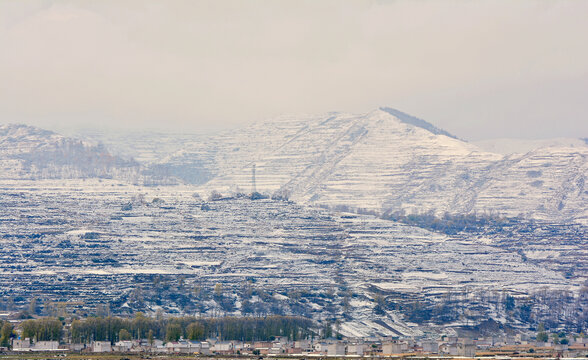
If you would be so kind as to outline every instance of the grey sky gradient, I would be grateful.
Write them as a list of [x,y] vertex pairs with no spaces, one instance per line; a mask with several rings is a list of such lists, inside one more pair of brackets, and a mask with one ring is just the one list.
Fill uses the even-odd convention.
[[236,126],[285,113],[317,113],[331,111],[366,112],[380,106],[390,106],[425,119],[467,140],[501,137],[541,138],[554,137],[588,137],[588,1],[508,0],[436,1],[218,1],[24,1],[0,1],[0,123],[22,122],[52,128],[71,126],[103,126],[119,128],[142,128],[179,131],[207,131]]

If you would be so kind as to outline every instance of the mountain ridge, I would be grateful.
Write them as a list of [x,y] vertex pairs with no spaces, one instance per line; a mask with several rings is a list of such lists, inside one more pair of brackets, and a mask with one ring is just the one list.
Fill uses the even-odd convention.
[[256,164],[256,190],[270,194],[277,194],[304,203],[332,208],[343,206],[382,213],[391,209],[415,213],[432,211],[438,214],[449,213],[492,212],[507,216],[520,216],[552,221],[588,221],[588,212],[582,204],[588,201],[583,185],[587,176],[588,148],[547,147],[519,155],[505,155],[488,152],[472,144],[430,128],[411,124],[398,118],[388,111],[380,109],[364,114],[329,113],[321,115],[283,116],[277,121],[266,121],[238,131],[228,132],[209,141],[215,145],[213,151],[205,142],[193,147],[186,147],[178,157],[169,157],[177,165],[188,159],[206,159],[213,177],[201,186],[203,191],[248,192],[253,189],[252,168]]
[[139,164],[131,160],[124,160],[118,157],[111,155],[103,145],[79,139],[70,138],[51,131],[32,126],[17,124],[0,125],[0,168],[3,170],[0,177],[10,179],[24,179],[78,178],[97,177],[127,177],[138,172]]
[[[381,214],[399,211],[406,213],[463,214],[488,212],[509,217],[522,217],[555,222],[577,222],[588,225],[588,191],[585,185],[588,177],[588,146],[567,146],[559,141],[522,153],[500,154],[486,151],[473,143],[466,142],[424,121],[390,108],[380,108],[363,114],[333,112],[315,115],[284,115],[240,129],[226,131],[207,137],[182,137],[180,149],[163,157],[154,156],[162,141],[145,140],[137,148],[147,151],[155,161],[141,164],[112,156],[103,146],[70,139],[46,130],[18,125],[0,125],[0,162],[4,177],[23,178],[119,177],[152,184],[168,185],[181,182],[195,186],[202,195],[216,191],[223,193],[248,193],[256,191],[315,206],[375,212]],[[255,185],[252,171],[255,164]],[[174,141],[170,135],[165,141]]]
[[380,110],[387,112],[394,116],[401,121],[405,123],[420,127],[429,131],[436,135],[444,135],[458,140],[458,137],[444,130],[439,128],[428,122],[424,120],[405,113],[393,108],[387,107],[380,107]]

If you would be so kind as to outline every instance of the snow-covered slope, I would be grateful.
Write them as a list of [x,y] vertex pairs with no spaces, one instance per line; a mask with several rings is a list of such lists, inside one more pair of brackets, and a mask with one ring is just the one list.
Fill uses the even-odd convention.
[[[343,320],[343,334],[350,336],[413,336],[421,334],[421,329],[407,322],[412,304],[444,310],[442,323],[476,321],[506,316],[499,303],[507,292],[528,304],[526,297],[540,290],[544,299],[549,292],[565,290],[577,294],[585,282],[585,231],[575,235],[575,227],[559,227],[561,231],[548,232],[542,228],[530,228],[518,223],[506,230],[511,234],[499,237],[499,243],[469,236],[448,236],[366,215],[333,212],[288,202],[265,199],[252,200],[245,197],[208,201],[195,196],[193,186],[146,187],[127,185],[117,180],[0,180],[0,298],[27,299],[34,296],[47,301],[82,301],[92,312],[96,304],[110,303],[112,312],[127,311],[130,303],[135,311],[181,311],[192,315],[197,310],[207,316],[218,315],[219,305],[192,292],[197,287],[208,294],[220,282],[226,295],[242,304],[245,285],[249,283],[257,291],[273,296],[254,296],[255,310],[246,311],[240,305],[223,311],[230,315],[281,313],[308,316],[318,320],[335,317]],[[558,302],[558,308],[571,307],[564,315],[572,320],[581,306],[566,303],[572,299]],[[531,247],[509,246],[510,241],[520,242],[519,224],[526,238],[533,237]],[[388,306],[375,314],[376,294],[385,295]],[[565,278],[559,266],[573,264],[574,274]],[[136,302],[131,295],[139,287],[144,300]],[[345,307],[344,298],[348,296],[349,307]],[[552,258],[541,262],[546,253]]]
[[253,188],[253,164],[255,168],[256,191],[283,194],[299,202],[332,207],[347,207],[381,212],[403,210],[410,213],[433,211],[439,213],[493,212],[509,216],[520,215],[554,221],[588,221],[588,193],[584,186],[588,171],[588,147],[579,143],[574,146],[541,147],[528,153],[505,155],[485,151],[474,145],[458,139],[428,123],[397,111],[385,108],[359,115],[339,113],[299,116],[284,116],[243,129],[225,133],[185,148],[164,160],[163,164],[173,164],[176,169],[205,168],[212,179],[203,186],[205,190],[252,192]]
[[[203,186],[201,192],[251,192],[255,189],[262,193],[282,195],[301,203],[341,209],[360,209],[382,213],[389,211],[452,213],[490,212],[507,216],[520,216],[556,222],[579,222],[588,225],[588,190],[585,185],[588,174],[588,146],[584,140],[557,139],[552,141],[486,143],[485,148],[499,148],[508,155],[486,151],[475,145],[464,141],[424,121],[390,108],[383,108],[363,114],[331,113],[316,115],[283,116],[240,129],[208,137],[193,137],[186,135],[180,138],[156,136],[154,141],[140,136],[126,146],[137,150],[147,169],[141,168],[132,160],[127,161],[112,155],[102,146],[66,137],[47,131],[20,125],[0,126],[0,177],[8,179],[111,177],[161,185],[175,183],[169,178],[178,178],[184,182]],[[255,165],[255,186],[252,180]]]
[[522,154],[542,148],[553,147],[577,147],[582,148],[587,146],[587,143],[585,139],[575,138],[566,138],[538,139],[536,140],[530,139],[497,138],[499,139],[478,140],[472,143],[486,151],[488,151],[505,155],[514,154]]
[[67,137],[45,130],[30,126],[20,125],[0,125],[0,178],[7,179],[36,179],[69,178],[104,177],[128,177],[138,172],[138,164],[133,161],[126,161],[112,155],[102,146]]
[[551,147],[541,148],[522,155],[507,157],[503,160],[493,165],[493,170],[488,173],[484,183],[468,191],[476,194],[469,200],[472,202],[471,209],[479,211],[490,208],[501,213],[513,216],[518,215],[544,220],[554,220],[564,222],[574,220],[583,224],[588,224],[588,189],[586,185],[588,174],[588,147]]

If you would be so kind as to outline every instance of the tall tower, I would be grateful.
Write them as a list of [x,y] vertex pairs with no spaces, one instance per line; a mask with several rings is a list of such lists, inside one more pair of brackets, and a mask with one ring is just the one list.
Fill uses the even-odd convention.
[[252,168],[252,193],[253,193],[257,192],[256,187],[256,167],[255,163],[253,163]]

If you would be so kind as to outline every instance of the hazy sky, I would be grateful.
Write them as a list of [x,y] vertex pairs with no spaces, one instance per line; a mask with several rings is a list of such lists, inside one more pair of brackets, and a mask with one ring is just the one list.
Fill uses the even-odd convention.
[[402,1],[218,1],[44,1],[0,0],[0,123],[22,122],[52,128],[70,126],[144,127],[182,131],[205,131],[244,124],[284,113],[318,113],[330,111],[365,112],[381,106],[391,106],[431,122],[465,139],[501,137],[588,137],[588,1],[519,1],[460,1],[424,0]]

